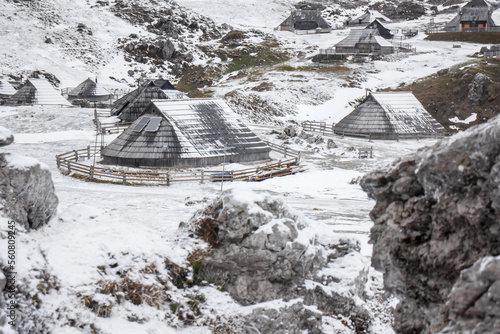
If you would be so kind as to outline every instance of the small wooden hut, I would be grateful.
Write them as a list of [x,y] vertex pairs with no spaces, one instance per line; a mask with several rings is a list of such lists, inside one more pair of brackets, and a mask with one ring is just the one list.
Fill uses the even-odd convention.
[[279,30],[285,31],[310,30],[314,30],[317,32],[331,32],[331,27],[321,15],[321,11],[315,10],[296,10],[291,13],[289,17],[282,22],[278,27]]
[[364,14],[349,21],[347,25],[350,27],[365,27],[374,21],[377,20],[380,22],[391,22],[391,19],[390,19],[379,12],[374,10],[367,10]]
[[16,91],[13,86],[9,83],[7,79],[0,77],[0,99],[7,99],[14,95],[16,92]]
[[158,87],[162,89],[169,99],[181,99],[188,98],[186,94],[176,89],[170,81],[165,79],[158,79],[153,81],[154,84]]
[[144,110],[148,106],[152,100],[167,99],[169,98],[161,88],[155,85],[153,81],[149,81],[113,103],[112,110],[112,114],[118,117],[122,122],[134,122]]
[[445,128],[433,118],[411,92],[381,92],[377,93],[372,93],[359,105],[353,111],[334,126],[334,134],[341,135],[374,139],[393,139],[416,138],[433,137],[442,136],[445,132]]
[[68,99],[70,102],[74,100],[85,100],[91,102],[98,102],[109,101],[113,94],[103,87],[92,80],[93,79],[88,78],[68,93]]
[[16,93],[7,100],[6,105],[10,106],[29,105],[52,105],[71,106],[71,104],[61,95],[59,91],[54,88],[46,79],[41,79],[31,78],[26,81]]
[[137,120],[105,148],[102,153],[104,163],[129,166],[184,167],[200,167],[219,164],[226,162],[244,162],[265,160],[269,158],[270,148],[245,125],[223,100],[195,99],[183,100],[156,100],[149,105]]
[[377,19],[375,20],[365,27],[365,29],[373,29],[377,30],[379,35],[384,38],[389,40],[393,39],[394,36],[389,29],[385,27],[382,23],[382,22]]
[[335,53],[340,54],[363,54],[382,55],[394,53],[395,49],[393,45],[381,36],[379,34],[377,29],[352,29],[347,37],[335,45]]
[[450,32],[473,31],[471,32],[486,31],[490,31],[496,25],[492,18],[492,8],[485,0],[472,0],[461,8],[458,14],[445,26],[445,30]]

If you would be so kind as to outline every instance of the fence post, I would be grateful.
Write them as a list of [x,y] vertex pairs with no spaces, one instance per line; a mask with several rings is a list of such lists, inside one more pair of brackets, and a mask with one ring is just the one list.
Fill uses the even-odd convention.
[[201,173],[201,182],[199,183],[203,184],[204,182],[204,170],[202,170]]
[[76,150],[74,150],[75,158],[75,162],[78,162],[79,156],[78,155],[78,151]]
[[56,157],[57,168],[60,168],[60,158],[57,154]]
[[90,166],[89,176],[89,180],[92,181],[93,179],[94,170],[94,166]]
[[126,184],[127,180],[126,182],[126,174],[123,174],[123,178],[122,176],[123,180],[122,183],[125,184]]
[[65,161],[67,162],[68,174],[68,175],[71,174],[71,161]]
[[89,160],[91,156],[90,145],[88,145],[87,150],[87,158],[89,158]]
[[286,159],[287,155],[287,147],[285,147],[284,150],[284,156]]

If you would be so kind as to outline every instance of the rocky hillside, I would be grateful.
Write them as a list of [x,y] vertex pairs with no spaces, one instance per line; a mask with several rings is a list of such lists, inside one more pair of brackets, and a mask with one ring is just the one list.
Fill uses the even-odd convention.
[[[464,129],[471,125],[481,123],[497,115],[500,111],[500,60],[491,58],[456,66],[447,70],[441,70],[437,74],[414,83],[400,86],[398,90],[410,90],[436,119],[447,128],[451,130]],[[472,119],[464,121],[472,115]]]
[[387,169],[371,172],[362,179],[361,186],[377,202],[370,215],[375,224],[371,231],[373,245],[372,266],[384,272],[384,284],[387,290],[399,296],[401,300],[396,309],[394,327],[398,333],[495,333],[500,325],[499,291],[500,229],[500,192],[500,148],[498,144],[500,133],[500,118],[496,117],[487,123],[474,127],[463,133],[397,161]]

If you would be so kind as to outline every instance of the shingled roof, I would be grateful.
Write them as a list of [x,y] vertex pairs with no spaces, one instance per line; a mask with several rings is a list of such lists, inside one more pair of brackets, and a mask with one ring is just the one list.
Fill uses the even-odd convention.
[[192,167],[198,167],[219,164],[225,162],[245,162],[269,159],[270,148],[248,128],[223,100],[195,99],[183,100],[159,100],[153,101],[139,118],[128,128],[102,151],[103,159],[105,163],[130,166]]
[[375,20],[365,27],[365,29],[375,29],[377,30],[379,35],[384,38],[387,39],[391,39],[394,37],[390,30],[383,25],[377,18],[376,20]]
[[360,16],[353,19],[353,20],[349,21],[348,26],[354,27],[358,26],[362,26],[364,27],[366,26],[375,20],[379,20],[381,22],[389,22],[393,21],[379,12],[374,10],[367,10],[365,13]]
[[330,31],[331,27],[321,15],[321,12],[316,10],[296,10],[292,11],[291,15],[280,24],[279,27],[282,30],[311,30],[320,29],[326,31]]
[[488,31],[490,27],[496,26],[496,24],[492,18],[492,8],[486,1],[482,0],[472,0],[462,7],[457,15],[450,22],[446,24],[445,29],[448,31],[460,31],[474,29],[478,29],[482,28],[483,30]]
[[349,35],[334,46],[336,53],[375,53],[388,54],[394,52],[394,46],[379,34],[378,29],[351,29]]
[[113,103],[112,114],[117,115],[122,121],[129,122],[135,121],[148,105],[150,104],[152,100],[164,99],[168,99],[168,97],[162,89],[157,86],[151,81],[150,81],[143,85]]
[[351,136],[368,137],[372,139],[388,139],[430,137],[443,135],[445,130],[425,109],[422,105],[411,92],[380,92],[370,94],[365,100],[348,115],[335,125],[334,129],[334,133],[341,135]]
[[24,84],[5,104],[9,106],[26,105],[59,105],[72,106],[47,80],[43,79],[29,78]]
[[107,90],[92,80],[92,79],[88,78],[68,93],[68,100],[70,101],[78,99],[86,100],[90,102],[96,102],[105,101],[111,99],[112,93]]
[[17,92],[16,91],[12,85],[4,78],[0,78],[0,98],[3,97],[5,98],[13,95]]

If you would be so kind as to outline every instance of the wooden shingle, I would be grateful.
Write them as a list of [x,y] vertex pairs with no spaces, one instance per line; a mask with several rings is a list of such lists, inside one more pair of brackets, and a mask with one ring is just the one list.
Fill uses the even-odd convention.
[[[269,159],[270,148],[246,126],[224,101],[220,100],[194,99],[184,100],[155,100],[144,111],[136,121],[102,151],[104,163],[132,166],[191,167],[214,165],[224,162],[245,162]],[[149,123],[159,117],[161,119],[156,131],[146,131]],[[156,125],[150,128],[155,129]]]

